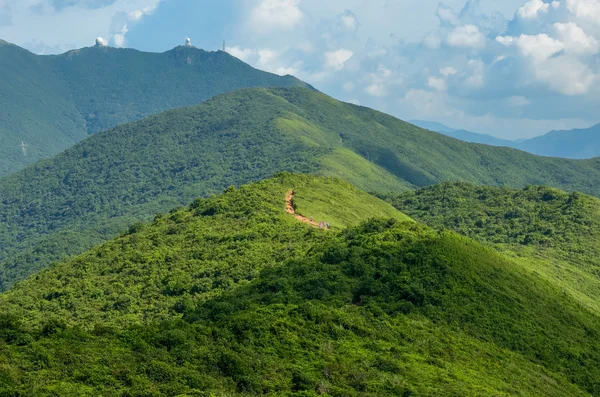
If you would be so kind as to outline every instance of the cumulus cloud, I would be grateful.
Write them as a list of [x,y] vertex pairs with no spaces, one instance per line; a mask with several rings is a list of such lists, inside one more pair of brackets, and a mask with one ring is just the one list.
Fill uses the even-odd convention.
[[335,51],[330,51],[325,53],[325,63],[326,67],[333,69],[337,71],[344,69],[345,63],[355,54],[351,51],[343,48]]
[[245,49],[238,46],[235,46],[231,47],[226,47],[226,52],[227,52],[231,55],[247,63],[251,63],[253,62],[253,58],[255,55],[255,51],[251,49]]
[[432,76],[428,78],[428,86],[433,89],[439,91],[445,91],[447,87],[445,79],[441,78],[437,78]]
[[303,20],[303,13],[300,8],[300,0],[262,0],[250,11],[250,23],[253,29],[261,33],[268,33],[279,30],[290,31]]
[[600,3],[596,0],[566,0],[567,7],[576,17],[585,19],[589,19],[597,22],[600,21]]
[[117,47],[124,47],[126,44],[126,36],[129,31],[130,27],[140,21],[143,17],[148,16],[153,14],[157,8],[161,0],[153,0],[154,3],[140,9],[135,9],[128,12],[122,12],[116,13],[112,20],[111,27],[112,43]]
[[541,0],[529,0],[522,6],[518,9],[517,14],[520,18],[529,19],[538,17],[538,13],[545,13],[549,11],[550,5],[549,3],[546,3]]
[[556,36],[563,44],[567,52],[572,52],[578,54],[587,54],[592,55],[598,53],[599,47],[598,41],[593,37],[587,35],[583,29],[573,22],[569,22],[567,23],[556,23],[552,26]]
[[446,38],[446,43],[451,46],[456,47],[464,47],[481,48],[485,46],[486,38],[480,31],[478,27],[474,25],[466,25],[462,26],[459,26],[451,30]]

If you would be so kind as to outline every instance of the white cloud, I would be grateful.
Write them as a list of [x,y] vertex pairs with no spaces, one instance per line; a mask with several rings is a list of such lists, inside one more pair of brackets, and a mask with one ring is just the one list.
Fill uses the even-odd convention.
[[251,59],[257,54],[251,49],[245,49],[241,48],[238,46],[234,46],[232,47],[226,47],[226,52],[227,52],[231,55],[247,63],[251,63]]
[[437,78],[432,76],[428,78],[428,85],[429,87],[438,91],[444,91],[448,88],[447,87],[445,79],[439,78]]
[[583,29],[573,22],[567,23],[556,23],[552,26],[557,36],[564,44],[566,51],[581,54],[596,54],[599,50],[599,43],[595,38],[586,34]]
[[566,0],[567,8],[579,18],[588,19],[596,22],[597,24],[600,20],[600,2],[597,0]]
[[339,71],[344,69],[345,63],[354,55],[353,51],[348,50],[343,48],[336,51],[325,52],[325,63],[326,67]]
[[457,74],[457,70],[454,67],[448,66],[440,69],[440,73],[444,76],[446,77]]
[[474,25],[466,25],[457,27],[450,31],[446,39],[447,44],[453,47],[462,47],[481,48],[485,46],[486,38],[480,31],[478,27]]
[[158,5],[158,1],[157,3],[143,8],[144,9],[136,10],[132,11],[128,13],[129,19],[132,21],[138,21],[144,17],[145,16],[151,15],[156,9]]
[[530,57],[535,61],[542,61],[557,53],[563,49],[564,45],[562,42],[551,37],[546,34],[530,35],[523,34],[517,38],[509,36],[500,36],[496,38],[498,42],[506,46],[511,46],[515,43],[523,56]]
[[355,15],[347,13],[341,16],[342,25],[348,30],[351,31],[355,31],[357,28],[357,19]]
[[484,83],[485,63],[480,59],[472,59],[467,62],[466,66],[468,73],[464,83],[470,88],[474,88],[476,89],[482,87]]
[[261,68],[267,70],[275,70],[275,63],[279,55],[276,51],[269,49],[260,49],[258,52],[258,58],[257,65]]
[[374,83],[369,85],[365,88],[365,92],[369,95],[375,97],[383,97],[387,95],[387,91],[385,86],[382,84],[378,84]]
[[125,44],[125,35],[127,34],[128,30],[127,24],[125,24],[122,28],[120,32],[115,34],[113,37],[113,41],[116,47],[123,47]]
[[536,18],[538,15],[538,13],[547,13],[550,7],[550,3],[546,3],[541,0],[528,0],[525,4],[518,9],[517,14],[520,18],[529,19]]
[[258,32],[263,33],[269,33],[275,31],[292,31],[302,20],[304,15],[300,8],[300,0],[261,0],[257,6],[250,11],[250,22],[253,29]]

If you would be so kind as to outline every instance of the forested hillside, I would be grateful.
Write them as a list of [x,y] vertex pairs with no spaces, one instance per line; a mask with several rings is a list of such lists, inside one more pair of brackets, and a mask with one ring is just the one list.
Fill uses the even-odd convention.
[[600,199],[576,192],[570,193],[542,186],[530,186],[522,190],[477,186],[461,183],[446,183],[399,195],[393,195],[387,199],[398,208],[416,219],[433,227],[450,229],[495,247],[512,256],[530,271],[553,283],[565,293],[569,294],[600,315]]
[[460,180],[483,184],[521,186],[529,184],[545,184],[600,195],[600,174],[598,161],[573,161],[538,157],[514,150],[466,143],[424,130],[370,109],[343,103],[310,89],[294,88],[290,89],[248,89],[220,95],[198,106],[174,110],[97,134],[52,159],[41,162],[13,175],[0,179],[0,285],[4,288],[54,261],[80,252],[112,237],[132,224],[178,205],[188,204],[197,197],[219,192],[226,187],[269,177],[280,171],[311,173],[340,177],[368,191],[402,191],[447,180]]
[[307,86],[291,76],[281,77],[255,69],[224,52],[208,52],[194,48],[179,47],[164,53],[146,53],[130,49],[119,49],[99,46],[70,51],[61,55],[37,56],[19,47],[0,41],[0,143],[0,176],[8,174],[26,165],[59,153],[91,134],[176,107],[195,105],[215,95],[244,87]]
[[[450,232],[438,232],[415,223],[388,205],[338,180],[283,174],[267,181],[238,188],[158,217],[152,223],[135,225],[128,233],[77,258],[57,265],[23,282],[0,297],[0,391],[6,395],[151,396],[195,395],[200,396],[397,396],[458,395],[581,396],[600,395],[600,318],[536,275],[526,274],[519,265],[495,250]],[[344,216],[348,229],[323,230],[300,222],[284,211],[286,194],[293,189],[296,212],[306,216],[318,213],[333,224],[342,222],[343,202],[358,216]],[[371,216],[386,217],[355,224]]]

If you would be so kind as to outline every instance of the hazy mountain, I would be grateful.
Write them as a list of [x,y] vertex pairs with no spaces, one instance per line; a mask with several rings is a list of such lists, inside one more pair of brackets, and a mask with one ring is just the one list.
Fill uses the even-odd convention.
[[[129,233],[27,280],[0,297],[0,391],[7,395],[88,395],[367,396],[452,395],[587,396],[600,394],[600,318],[563,291],[521,265],[514,257],[448,231],[437,231],[414,222],[385,203],[338,180],[284,174],[264,182],[235,189],[156,218],[153,223],[133,226]],[[328,231],[307,225],[284,211],[286,197],[292,190],[295,213],[340,225]],[[369,216],[384,217],[358,224]]]
[[131,49],[119,49],[99,46],[70,51],[61,55],[39,56],[5,42],[0,42],[0,139],[0,177],[21,168],[26,165],[58,153],[94,133],[176,107],[194,105],[217,94],[244,87],[307,86],[291,76],[282,77],[257,70],[224,52],[208,52],[191,47],[179,47],[161,54],[146,53]]
[[457,130],[439,123],[422,120],[408,120],[408,122],[421,128],[445,134],[451,133]]
[[596,157],[600,157],[600,124],[591,127],[587,129],[576,129],[570,130],[552,131],[544,135],[529,139],[509,140],[500,139],[489,135],[470,132],[465,130],[456,130],[439,123],[417,120],[412,120],[411,123],[420,127],[444,134],[467,142],[480,143],[495,146],[501,146],[510,147],[525,151],[534,154],[550,157],[558,157],[574,159],[590,159]]
[[598,162],[542,158],[515,150],[466,143],[427,131],[373,110],[340,102],[313,90],[297,88],[293,89],[247,89],[221,95],[194,107],[173,110],[94,135],[57,156],[41,162],[0,180],[0,286],[4,288],[58,259],[78,253],[120,232],[138,220],[144,220],[178,205],[190,203],[194,198],[220,192],[226,187],[264,178],[281,171],[312,173],[341,177],[369,191],[403,191],[448,180],[459,180],[482,184],[522,186],[529,184],[546,184],[600,195],[600,172]]
[[576,129],[564,131],[552,131],[544,135],[527,140],[520,144],[519,148],[526,151],[540,155],[578,159],[586,159],[600,156],[600,124],[584,129]]
[[506,140],[494,137],[490,135],[472,132],[465,130],[459,130],[451,128],[439,123],[420,120],[411,120],[409,122],[415,125],[428,130],[438,132],[451,137],[462,140],[466,142],[477,143],[495,146],[502,146],[507,147],[520,148],[516,141]]

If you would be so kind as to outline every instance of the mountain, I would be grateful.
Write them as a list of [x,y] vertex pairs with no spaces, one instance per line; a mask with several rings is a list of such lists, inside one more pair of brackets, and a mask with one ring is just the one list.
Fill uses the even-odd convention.
[[520,149],[522,150],[518,142],[514,141],[497,138],[490,135],[472,132],[465,130],[459,130],[451,128],[439,123],[420,120],[411,120],[410,123],[422,128],[437,132],[466,142],[484,144],[493,146],[510,147]]
[[35,55],[19,47],[3,42],[0,46],[0,131],[0,176],[6,175],[27,165],[59,153],[91,134],[173,108],[194,105],[218,94],[245,87],[296,86],[308,86],[291,76],[282,77],[257,70],[222,51],[208,52],[191,47],[179,47],[161,54],[98,46],[70,51],[62,55],[42,56]]
[[174,110],[94,135],[52,159],[43,161],[0,180],[0,284],[3,289],[59,259],[79,253],[115,235],[137,221],[150,219],[155,214],[192,201],[197,197],[217,193],[228,187],[266,178],[282,171],[309,173],[340,177],[367,191],[404,191],[445,181],[460,180],[479,184],[522,186],[530,184],[543,184],[600,195],[600,174],[598,161],[574,161],[539,157],[514,150],[466,143],[431,132],[370,109],[340,102],[313,90],[303,88],[248,89],[220,95],[194,107]]
[[[460,395],[581,396],[600,395],[600,318],[536,275],[524,272],[519,264],[498,251],[448,231],[436,231],[416,223],[383,202],[339,180],[281,174],[270,180],[225,191],[222,195],[195,201],[191,206],[157,217],[152,223],[136,225],[128,233],[67,262],[60,263],[22,283],[0,297],[0,392],[6,395],[30,395],[277,396],[359,396]],[[319,213],[333,225],[345,223],[349,228],[318,229],[300,221],[284,210],[290,191],[297,216]],[[357,224],[370,216],[381,217]]]
[[422,120],[409,120],[408,122],[418,127],[432,131],[438,132],[446,135],[455,131],[457,131],[456,129],[449,127],[440,123]]
[[463,183],[446,183],[414,191],[386,197],[394,206],[414,218],[432,227],[450,229],[512,255],[528,270],[554,284],[556,288],[571,296],[589,309],[600,315],[600,240],[600,199],[575,192],[570,193],[543,186],[530,186],[523,189],[500,188],[470,185]]
[[517,149],[541,156],[575,159],[588,159],[600,157],[600,124],[591,127],[587,129],[579,129],[556,131],[552,131],[548,133],[534,138],[511,141],[497,138],[489,135],[476,133],[464,130],[456,130],[439,123],[419,120],[412,120],[411,123],[422,128],[441,133],[448,136],[467,142],[484,144],[494,146],[509,147]]
[[519,147],[531,153],[547,156],[560,157],[578,159],[586,159],[600,156],[600,124],[586,129],[576,129],[565,131],[552,131],[544,135],[524,141]]

